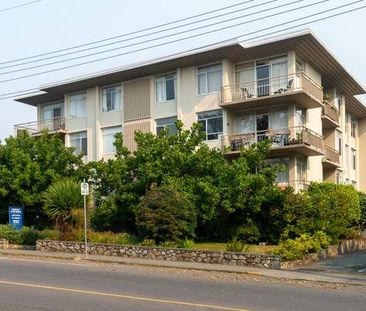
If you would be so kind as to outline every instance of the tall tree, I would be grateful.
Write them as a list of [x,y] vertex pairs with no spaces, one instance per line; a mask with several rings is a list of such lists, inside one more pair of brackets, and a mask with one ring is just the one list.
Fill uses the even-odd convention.
[[41,225],[48,221],[42,212],[42,198],[41,194],[55,181],[64,177],[72,176],[76,174],[76,169],[82,165],[81,158],[73,154],[73,149],[65,147],[63,141],[57,136],[44,133],[38,137],[32,137],[26,132],[20,132],[17,137],[10,137],[5,140],[5,144],[0,144],[0,208],[2,212],[2,222],[6,221],[7,207],[12,204],[25,206],[25,223],[29,225]]

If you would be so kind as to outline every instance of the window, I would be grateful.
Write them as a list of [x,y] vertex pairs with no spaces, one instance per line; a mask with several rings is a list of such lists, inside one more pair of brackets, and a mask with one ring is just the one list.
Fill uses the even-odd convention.
[[164,102],[177,99],[176,98],[176,75],[177,74],[174,73],[170,74],[163,75],[156,77],[156,102]]
[[296,109],[295,116],[296,127],[297,126],[305,126],[306,124],[306,114],[305,110],[301,109]]
[[342,179],[341,172],[336,172],[336,184],[341,184],[342,183]]
[[336,152],[337,150],[340,155],[342,154],[342,133],[340,131],[336,131],[336,137],[335,146]]
[[283,170],[279,171],[276,176],[276,183],[288,183],[289,181],[289,161],[284,161],[280,163],[283,165]]
[[74,94],[69,96],[69,117],[72,118],[82,118],[86,116],[86,94],[84,93],[80,93],[78,94]]
[[350,161],[349,150],[349,146],[347,145],[345,145],[345,157],[346,165],[345,165],[347,173],[349,173],[350,169]]
[[121,94],[121,88],[117,86],[115,87],[109,87],[103,88],[102,93],[102,110],[103,112],[116,111],[120,111],[121,105],[120,106]]
[[355,172],[356,168],[356,164],[357,160],[356,151],[355,149],[352,149],[352,167]]
[[199,95],[204,94],[221,91],[220,90],[221,85],[222,87],[222,65],[220,64],[215,64],[217,65],[203,66],[198,68],[197,71],[198,89],[198,93]]
[[342,95],[337,89],[336,91],[334,103],[337,110],[340,111],[342,99]]
[[177,118],[175,117],[168,117],[170,118],[165,118],[156,120],[156,134],[159,135],[162,131],[163,129],[167,129],[169,134],[174,135],[177,133],[177,129],[176,124]]
[[198,114],[198,121],[201,125],[202,123],[202,128],[206,133],[206,140],[212,140],[217,139],[221,136],[223,131],[223,127],[222,110],[213,110],[215,111],[211,111],[203,112]]
[[115,137],[116,134],[122,132],[122,128],[119,126],[115,127],[104,128],[102,129],[103,143],[103,154],[114,154],[116,151],[116,149],[114,145]]
[[296,73],[300,73],[304,72],[304,63],[301,59],[297,58],[296,59]]
[[304,181],[306,180],[306,176],[307,166],[306,159],[297,159],[296,164],[297,162],[297,181]]
[[70,134],[70,146],[75,148],[74,153],[77,155],[87,156],[87,132],[85,131],[86,132],[82,132]]
[[351,137],[354,137],[352,138],[356,137],[356,126],[357,122],[355,118],[353,117],[351,117]]

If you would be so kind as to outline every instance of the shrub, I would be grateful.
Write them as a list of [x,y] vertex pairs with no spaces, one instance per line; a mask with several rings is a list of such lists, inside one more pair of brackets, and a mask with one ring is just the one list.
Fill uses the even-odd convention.
[[189,249],[193,248],[194,244],[194,241],[186,238],[185,239],[179,240],[178,243],[178,247],[180,248]]
[[114,233],[109,231],[105,232],[88,231],[88,240],[93,243],[117,244],[126,245],[136,244],[136,238],[126,233]]
[[36,230],[32,227],[23,227],[21,231],[20,229],[19,236],[19,244],[28,245],[35,245],[37,240],[44,238],[41,232]]
[[346,238],[352,228],[358,227],[361,211],[360,204],[360,200],[356,190],[350,185],[339,185],[328,183],[312,183],[307,192],[302,192],[295,194],[289,194],[284,205],[284,218],[287,223],[284,233],[282,235],[282,239],[294,238],[305,233],[312,235],[318,231],[322,231],[336,243],[339,239]]
[[114,219],[116,218],[118,210],[117,207],[114,196],[110,196],[101,202],[101,203],[94,211],[91,216],[91,224],[94,229],[100,231],[105,231],[112,230]]
[[364,230],[366,227],[366,194],[362,192],[359,192],[360,205],[361,211],[360,221],[359,221],[361,229]]
[[62,239],[62,236],[60,231],[59,230],[55,230],[45,229],[41,231],[42,239],[46,239],[58,241]]
[[0,225],[0,238],[8,240],[10,243],[15,244],[20,244],[20,235],[19,231],[17,231],[10,225]]
[[156,245],[155,240],[151,239],[144,239],[141,243],[142,246],[151,247],[157,246]]
[[236,236],[241,240],[247,243],[256,243],[259,241],[260,233],[258,227],[254,224],[248,224],[250,225],[239,227],[236,231]]
[[173,241],[166,241],[164,242],[160,244],[159,243],[159,247],[168,248],[175,248],[177,247],[177,243]]
[[55,221],[56,226],[62,231],[65,232],[67,227],[71,224],[76,227],[73,223],[76,219],[72,216],[78,215],[73,210],[83,208],[83,198],[80,193],[80,185],[76,181],[69,179],[64,179],[54,183],[45,191],[43,195],[44,209],[45,214],[51,219]]
[[196,223],[195,211],[194,206],[187,198],[184,194],[168,186],[162,186],[148,192],[137,207],[136,210],[136,222],[139,234],[141,238],[154,239],[157,244],[165,241],[172,241],[177,240],[183,236],[193,236]]
[[237,239],[237,237],[235,237],[233,238],[225,244],[225,249],[226,251],[235,252],[250,252],[252,246],[244,243],[243,241]]
[[330,238],[326,236],[327,235],[323,232],[320,231],[311,236],[308,234],[304,234],[294,239],[288,239],[280,242],[278,249],[273,253],[281,255],[282,259],[292,261],[292,260],[301,259],[305,255],[310,253],[314,253],[326,248],[330,243]]

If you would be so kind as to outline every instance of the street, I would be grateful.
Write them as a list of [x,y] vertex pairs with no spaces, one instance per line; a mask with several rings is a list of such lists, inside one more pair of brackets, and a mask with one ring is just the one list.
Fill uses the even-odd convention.
[[116,310],[261,310],[363,310],[366,302],[366,287],[315,283],[267,279],[260,277],[236,274],[175,269],[111,264],[96,264],[68,261],[25,259],[1,257],[0,262],[0,310],[12,311],[17,310]]

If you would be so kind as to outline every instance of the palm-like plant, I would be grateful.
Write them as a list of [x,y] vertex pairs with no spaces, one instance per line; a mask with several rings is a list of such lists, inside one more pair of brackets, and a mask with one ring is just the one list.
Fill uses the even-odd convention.
[[81,209],[83,206],[83,198],[80,192],[80,185],[76,181],[69,179],[65,179],[63,180],[57,181],[50,186],[43,194],[43,202],[44,204],[43,209],[45,213],[50,219],[54,220],[57,227],[63,232],[65,231],[67,226],[73,222],[75,216],[79,214],[77,210]]

